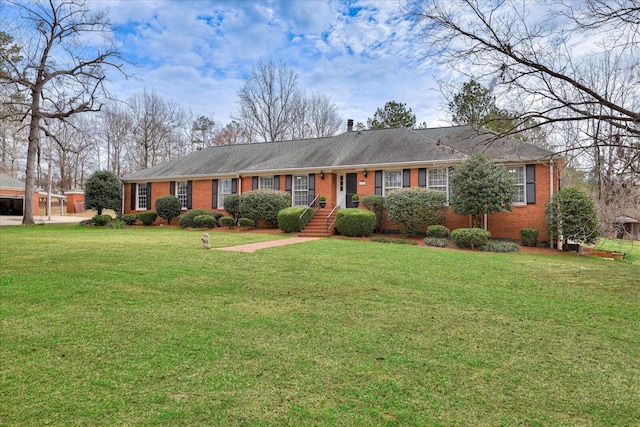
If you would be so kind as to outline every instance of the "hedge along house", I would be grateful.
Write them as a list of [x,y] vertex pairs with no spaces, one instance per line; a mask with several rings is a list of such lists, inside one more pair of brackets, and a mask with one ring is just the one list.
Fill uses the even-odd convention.
[[[494,161],[506,166],[517,182],[517,200],[512,212],[487,215],[484,224],[494,237],[518,239],[521,228],[537,228],[542,240],[548,240],[544,220],[545,205],[559,186],[559,172],[564,164],[564,158],[554,158],[552,151],[511,138],[500,138],[486,130],[479,131],[469,126],[446,127],[415,130],[403,128],[355,131],[350,119],[347,132],[331,137],[266,143],[210,147],[189,155],[123,177],[124,187],[123,212],[132,213],[154,209],[154,201],[161,196],[171,194],[180,198],[184,210],[199,208],[223,212],[224,197],[229,194],[238,194],[257,189],[283,190],[291,194],[293,206],[317,206],[318,196],[326,196],[327,208],[317,211],[314,219],[327,217],[338,207],[352,207],[351,195],[385,195],[396,188],[419,187],[441,190],[449,194],[449,183],[456,166],[475,153],[484,152]],[[449,208],[445,224],[450,229],[471,226],[471,217],[452,214]],[[386,222],[386,228],[393,229],[393,224]],[[322,223],[330,224],[330,218]]]

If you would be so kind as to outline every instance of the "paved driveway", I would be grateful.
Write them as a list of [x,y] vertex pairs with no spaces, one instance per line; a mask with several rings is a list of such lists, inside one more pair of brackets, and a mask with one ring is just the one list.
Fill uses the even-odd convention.
[[[35,224],[44,224],[67,223],[78,223],[83,220],[87,219],[86,217],[76,216],[72,216],[52,215],[50,221],[48,216],[38,216],[34,217]],[[21,225],[23,217],[21,216],[8,216],[0,215],[0,226],[17,225]]]

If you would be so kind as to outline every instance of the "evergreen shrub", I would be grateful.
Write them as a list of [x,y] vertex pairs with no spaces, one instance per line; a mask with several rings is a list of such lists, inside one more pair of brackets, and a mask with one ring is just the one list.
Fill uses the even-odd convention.
[[462,248],[474,248],[480,246],[486,245],[490,236],[490,232],[479,228],[460,228],[452,231],[451,234],[451,239],[456,246]]
[[102,215],[95,215],[92,219],[93,224],[97,225],[98,226],[106,226],[113,221],[112,217],[109,215],[104,214]]
[[450,236],[450,230],[446,227],[442,225],[432,225],[427,228],[426,233],[426,237],[439,238],[446,238]]
[[[199,215],[193,218],[195,224],[200,228],[214,228],[217,224],[217,220],[215,216],[207,214],[203,215]],[[233,220],[234,219],[230,218],[232,222],[231,226],[233,226]],[[222,217],[221,220],[223,219]]]
[[211,212],[204,209],[193,209],[183,214],[179,218],[179,225],[184,228],[198,228],[199,226],[195,221],[195,217],[202,215],[208,215],[214,217],[216,220],[223,215],[219,213],[215,212]]
[[525,228],[520,231],[520,235],[521,241],[524,246],[533,247],[537,246],[539,233],[537,229]]
[[[278,226],[284,233],[294,232],[298,232],[302,230],[304,224],[306,224],[313,216],[315,212],[313,209],[307,209],[306,207],[299,206],[293,207],[286,208],[280,211],[277,216],[278,222]],[[304,215],[301,219],[300,217],[304,212]]]
[[376,217],[374,212],[368,210],[353,208],[345,208],[337,211],[336,218],[336,229],[340,234],[351,237],[366,237],[371,236],[375,227]]
[[242,194],[240,202],[240,211],[244,217],[254,221],[257,225],[260,220],[268,227],[274,228],[278,226],[278,213],[282,210],[291,206],[291,197],[287,192],[274,190],[254,190]]
[[228,228],[233,228],[233,227],[235,224],[235,219],[229,216],[224,216],[219,219],[221,226],[224,226]]
[[143,212],[140,212],[138,216],[141,222],[144,226],[148,226],[152,225],[155,221],[157,217],[157,216],[156,212],[152,211],[147,211]]

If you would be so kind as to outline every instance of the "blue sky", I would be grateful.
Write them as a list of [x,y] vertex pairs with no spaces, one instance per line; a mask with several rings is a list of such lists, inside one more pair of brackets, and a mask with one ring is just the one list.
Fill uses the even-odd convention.
[[237,109],[237,93],[254,64],[262,58],[282,60],[294,68],[299,77],[299,86],[309,93],[316,91],[331,97],[344,120],[351,118],[363,123],[388,101],[404,102],[413,110],[419,122],[426,121],[429,126],[446,126],[443,100],[433,75],[440,72],[421,58],[422,44],[418,30],[396,1],[336,1],[332,0],[268,1],[107,0],[89,3],[108,8],[123,55],[138,66],[128,68],[135,78],[127,80],[115,78],[109,86],[112,93],[123,100],[144,88],[154,88],[163,98],[174,100],[197,115],[212,115],[218,124],[226,124]]

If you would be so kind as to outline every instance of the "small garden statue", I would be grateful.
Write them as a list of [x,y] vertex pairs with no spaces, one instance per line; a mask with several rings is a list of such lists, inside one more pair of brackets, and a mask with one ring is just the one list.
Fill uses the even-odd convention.
[[208,234],[209,233],[204,233],[202,238],[203,246],[204,249],[209,249],[211,248],[210,243],[210,238]]

